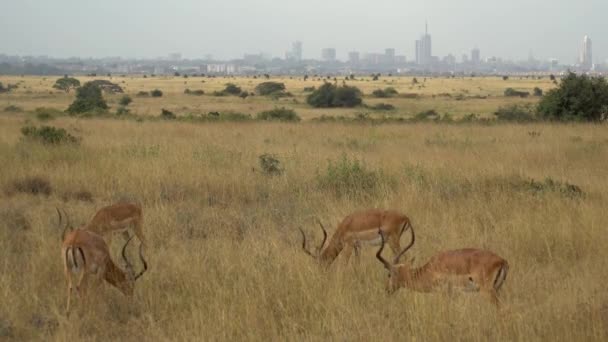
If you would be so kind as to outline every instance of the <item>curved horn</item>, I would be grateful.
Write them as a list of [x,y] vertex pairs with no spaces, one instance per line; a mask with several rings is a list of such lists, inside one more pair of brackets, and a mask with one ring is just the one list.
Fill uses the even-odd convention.
[[[66,224],[62,232],[62,239],[65,239],[65,236],[68,229],[72,230],[69,224],[69,218],[65,210],[63,210],[64,214],[64,215],[66,218]],[[60,227],[63,220],[63,217],[59,209],[59,208],[56,207],[56,210],[59,218],[58,227]]]
[[415,241],[415,235],[414,230],[412,225],[410,223],[409,227],[411,228],[409,228],[411,232],[411,241],[408,246],[407,246],[395,257],[393,262],[394,264],[398,263],[400,258],[406,253],[408,249],[410,249],[413,245]]
[[380,228],[378,232],[381,238],[381,246],[377,252],[376,255],[377,259],[383,264],[386,269],[390,271],[392,267],[392,264],[381,256],[381,254],[384,248],[385,244],[384,234]]
[[311,257],[316,258],[311,252],[307,250],[306,245],[306,237],[304,232],[301,227],[298,227],[298,228],[300,231],[303,239],[302,244],[302,248],[306,254],[310,255]]
[[126,249],[129,243],[133,238],[136,235],[132,235],[127,241],[123,247],[121,253],[121,254],[123,258],[126,263],[128,269],[131,269],[132,267],[126,256]]
[[323,248],[327,239],[328,235],[326,230],[323,225],[319,219],[317,219],[317,221],[321,228],[323,232],[324,237],[322,242],[320,246],[318,248],[318,252],[320,252]]
[[143,265],[143,270],[134,277],[134,281],[138,279],[140,277],[147,271],[148,267],[148,265],[146,261],[143,256],[142,248],[143,246],[143,242],[141,245],[140,243],[139,253],[140,259]]

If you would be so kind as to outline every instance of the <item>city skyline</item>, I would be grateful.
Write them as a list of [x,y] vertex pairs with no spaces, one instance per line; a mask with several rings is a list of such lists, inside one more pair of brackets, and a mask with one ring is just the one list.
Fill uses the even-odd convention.
[[[224,60],[239,58],[246,54],[261,52],[276,57],[284,57],[286,49],[294,40],[304,43],[302,59],[318,58],[321,48],[335,47],[338,60],[347,60],[349,51],[383,52],[385,48],[395,48],[397,55],[406,55],[410,61],[415,57],[414,41],[418,38],[425,19],[429,21],[433,37],[433,55],[440,56],[469,54],[473,47],[480,48],[484,56],[494,56],[511,60],[525,60],[530,49],[540,61],[555,58],[567,64],[578,61],[581,36],[587,35],[593,38],[595,61],[602,62],[608,58],[608,33],[601,13],[608,13],[608,2],[596,0],[586,1],[584,5],[560,1],[539,0],[532,3],[516,0],[509,5],[477,0],[465,0],[456,6],[452,1],[439,0],[418,4],[407,4],[394,0],[378,0],[373,4],[360,0],[327,2],[318,0],[302,1],[286,1],[263,0],[253,3],[242,0],[235,0],[229,3],[202,3],[192,0],[185,0],[167,3],[158,0],[108,1],[80,6],[73,0],[42,1],[26,0],[4,4],[0,17],[0,31],[1,53],[12,55],[46,55],[56,57],[96,57],[119,56],[127,58],[152,58],[166,55],[172,51],[181,51],[183,58],[201,58],[209,54]],[[22,24],[26,17],[29,25]]]

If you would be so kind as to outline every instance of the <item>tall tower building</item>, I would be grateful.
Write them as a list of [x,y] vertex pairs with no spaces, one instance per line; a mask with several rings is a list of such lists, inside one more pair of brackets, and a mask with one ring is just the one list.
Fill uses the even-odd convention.
[[392,65],[395,63],[395,49],[393,48],[386,48],[385,51],[384,60],[385,58],[385,63]]
[[480,50],[477,48],[475,48],[471,50],[471,60],[473,64],[479,64],[481,60],[480,55]]
[[431,64],[432,58],[431,37],[428,33],[428,24],[425,24],[425,33],[421,36],[419,40],[416,40],[416,60],[417,64],[422,65],[427,65]]
[[592,43],[591,39],[587,36],[584,36],[579,60],[581,67],[585,68],[586,69],[591,69],[593,65],[592,52]]
[[294,60],[299,62],[300,61],[302,60],[302,42],[300,41],[296,41],[292,43],[292,56]]
[[348,53],[349,58],[349,62],[351,65],[355,65],[359,64],[360,59],[360,55],[358,51],[352,51]]
[[322,48],[321,54],[322,60],[326,62],[334,62],[336,59],[336,49],[334,48],[324,48],[323,50]]

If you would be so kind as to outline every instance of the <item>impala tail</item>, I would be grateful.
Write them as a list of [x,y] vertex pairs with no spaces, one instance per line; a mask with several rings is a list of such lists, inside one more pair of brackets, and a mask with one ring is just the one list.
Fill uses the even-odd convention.
[[86,259],[83,251],[81,247],[73,246],[68,246],[65,250],[65,264],[67,269],[74,273],[84,272],[86,267]]

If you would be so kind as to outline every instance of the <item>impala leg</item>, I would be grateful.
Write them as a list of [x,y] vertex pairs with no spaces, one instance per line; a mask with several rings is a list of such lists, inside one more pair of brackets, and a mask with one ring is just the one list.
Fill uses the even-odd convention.
[[501,306],[501,304],[498,294],[494,288],[487,290],[483,290],[482,293],[483,293],[485,297],[487,297],[490,302],[496,306],[496,308],[500,308]]
[[356,241],[353,247],[354,251],[354,252],[356,259],[357,264],[361,264],[360,263],[361,256],[360,258],[361,244],[358,242],[360,241]]
[[66,311],[66,315],[70,316],[69,315],[70,311],[70,306],[72,290],[72,286],[71,275],[70,277],[69,272],[66,268],[65,273],[67,281],[67,296]]
[[353,250],[354,249],[352,244],[349,242],[348,244],[347,242],[343,252],[344,256],[345,264],[347,264],[352,254]]

